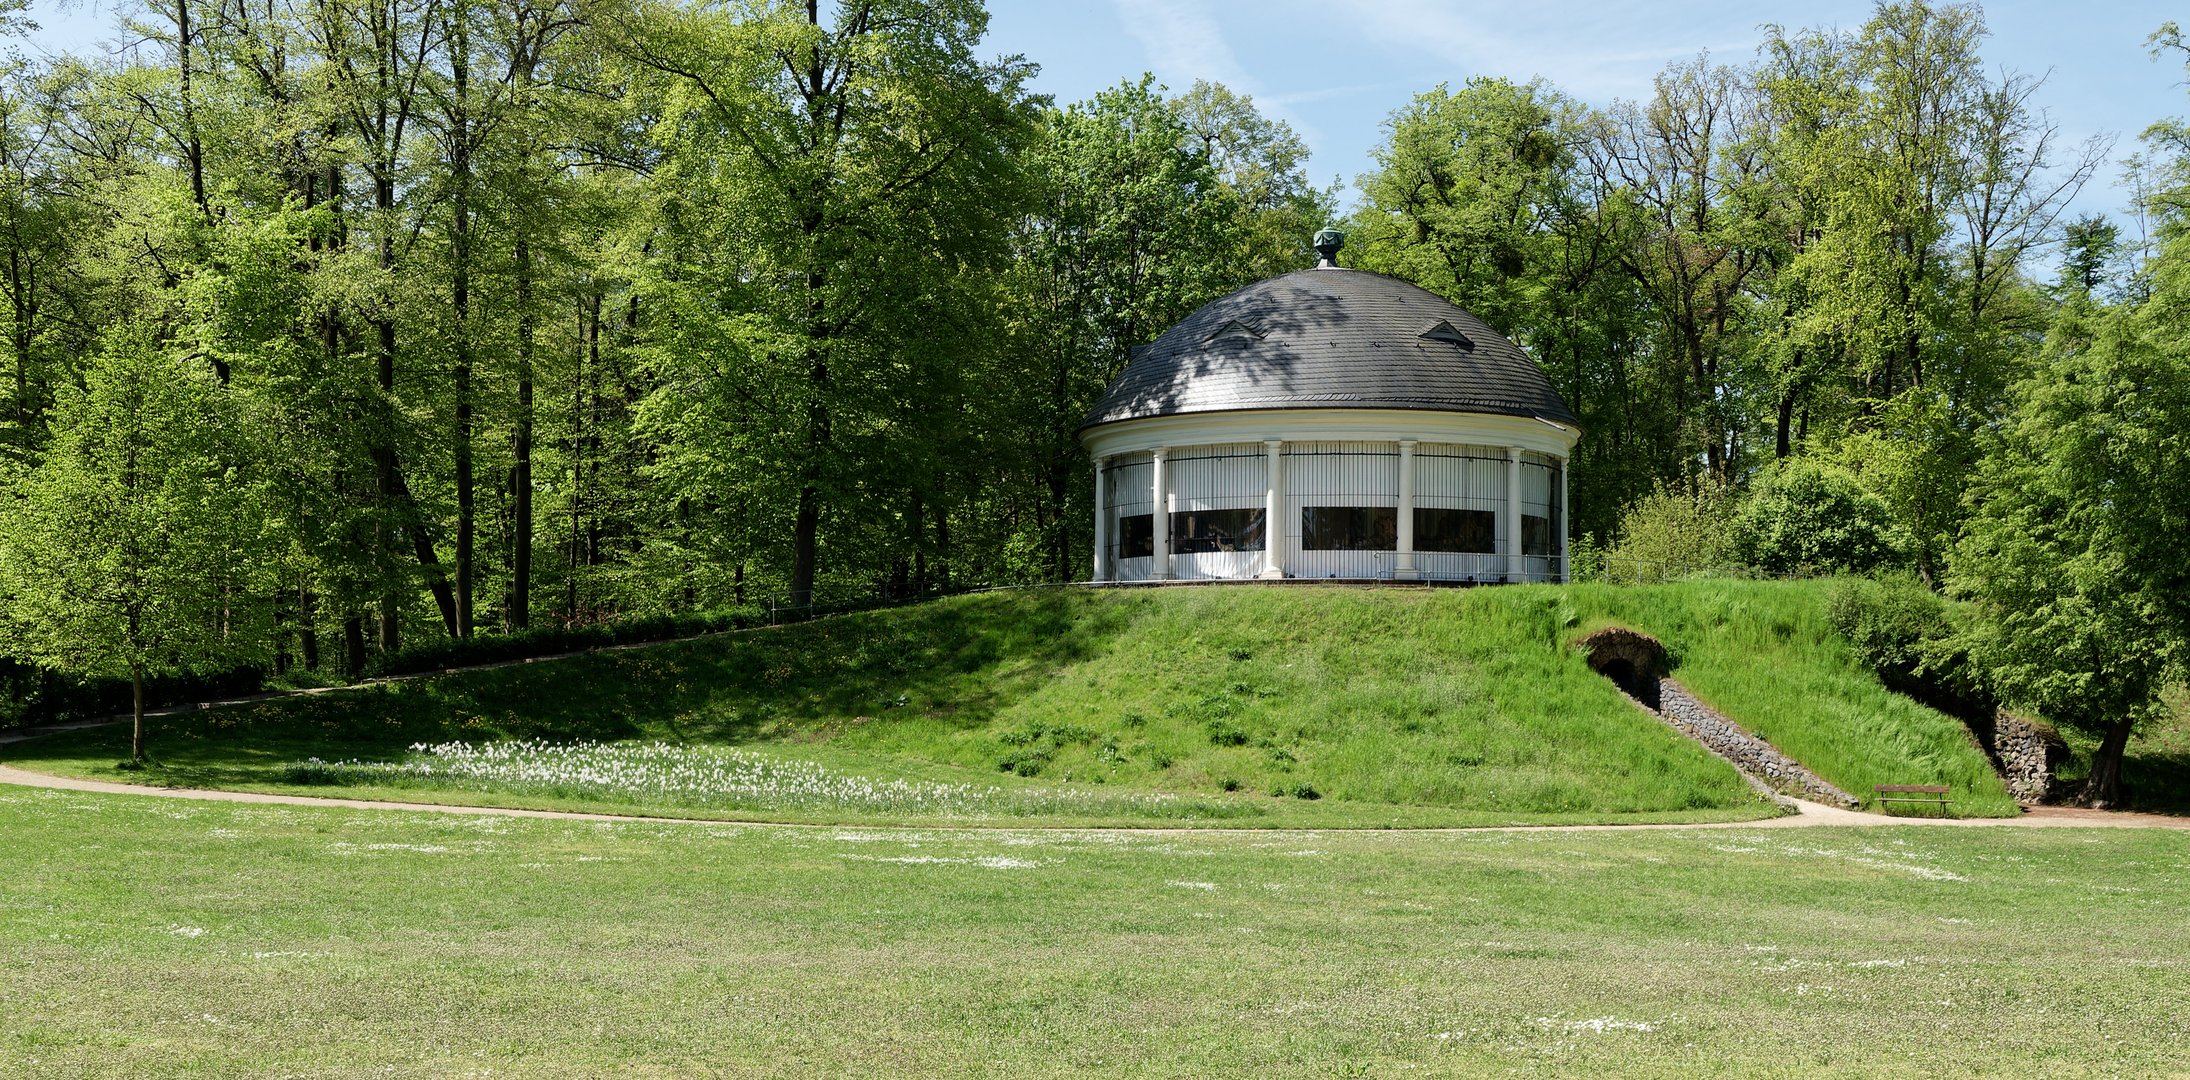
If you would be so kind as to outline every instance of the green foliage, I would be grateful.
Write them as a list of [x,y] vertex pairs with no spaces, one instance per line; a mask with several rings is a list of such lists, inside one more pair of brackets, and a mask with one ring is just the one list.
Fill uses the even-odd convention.
[[[128,329],[118,332],[81,390],[63,388],[53,418],[53,440],[38,466],[10,477],[1,496],[11,508],[0,520],[0,585],[7,642],[21,654],[80,677],[128,677],[140,685],[148,674],[226,667],[255,657],[266,638],[254,600],[266,544],[252,485],[245,478],[241,437],[251,423],[202,365],[175,359]],[[144,755],[140,717],[133,758]]]
[[1857,659],[1878,672],[1888,685],[1968,719],[1992,711],[1995,695],[1986,673],[1970,655],[1969,612],[1911,577],[1836,579],[1827,594],[1827,614],[1835,629],[1853,645]]
[[2110,735],[2088,797],[2105,802],[2119,798],[2116,771],[2128,728],[2153,712],[2162,688],[2181,677],[2190,652],[2190,489],[2190,358],[2171,304],[2108,318],[2090,348],[2059,357],[2047,372],[2021,385],[2019,409],[1998,434],[1973,494],[1976,516],[1954,559],[1954,586],[1975,602],[1983,617],[1975,652],[1993,673],[2004,696],[2067,726]]
[[1735,509],[1729,521],[1728,549],[1735,559],[1769,573],[1860,573],[1891,566],[1902,560],[1908,543],[1890,508],[1846,470],[1813,459],[1799,458],[1780,463],[1752,487]]
[[1602,580],[1631,582],[1660,581],[1727,566],[1731,561],[1727,538],[1730,511],[1726,497],[1708,489],[1691,494],[1662,484],[1632,503],[1621,516],[1617,542],[1595,554],[1584,548],[1569,550],[1578,567],[1588,567],[1592,553],[1602,569],[1596,573]]
[[1538,253],[1548,221],[1560,212],[1572,159],[1574,106],[1545,83],[1518,84],[1501,78],[1479,77],[1456,90],[1444,85],[1420,94],[1391,117],[1389,142],[1375,152],[1378,171],[1363,178],[1364,205],[1348,235],[1361,248],[1352,260],[1362,268],[1397,275],[1444,295],[1498,326],[1516,326],[1532,299],[1527,294],[1531,256]]
[[[2145,138],[2165,158],[2141,163],[2160,243],[2133,300],[2104,307],[2085,281],[2072,281],[2046,341],[2044,363],[2015,387],[2015,410],[1990,432],[1970,500],[1972,523],[1954,552],[1953,586],[1974,601],[1980,615],[1972,650],[1991,672],[2003,696],[2072,729],[2100,737],[2082,798],[2110,805],[2123,799],[2122,762],[2133,726],[2160,711],[2163,694],[2190,670],[2190,347],[2190,219],[2179,196],[2190,176],[2190,143],[2180,122],[2154,125]],[[2076,235],[2084,276],[2110,240],[2087,222]],[[2183,50],[2180,31],[2169,22],[2148,42],[2163,50]]]
[[1887,579],[1846,578],[1835,581],[1827,595],[1827,614],[1835,629],[1852,643],[1860,660],[1875,668],[1914,672],[1923,662],[1926,646],[1951,636],[1954,630],[1946,600],[1911,578]]
[[891,521],[906,506],[939,501],[946,469],[960,462],[960,401],[1000,312],[980,284],[1004,266],[1006,226],[1027,203],[1020,171],[1033,144],[1036,103],[1023,87],[1032,70],[1020,60],[984,61],[974,53],[987,13],[972,0],[884,4],[822,14],[785,4],[737,11],[645,2],[615,44],[635,72],[658,82],[665,109],[652,134],[681,195],[659,206],[655,252],[646,262],[643,286],[682,329],[650,351],[658,387],[640,409],[641,428],[660,444],[653,472],[688,506],[713,508],[745,543],[772,548],[793,603],[810,602],[826,550],[915,552],[924,546],[929,524],[919,512]]

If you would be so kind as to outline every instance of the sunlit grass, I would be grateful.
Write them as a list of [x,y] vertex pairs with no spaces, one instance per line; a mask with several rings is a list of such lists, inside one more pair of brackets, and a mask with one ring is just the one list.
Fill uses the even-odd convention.
[[1952,812],[1963,817],[2014,814],[2015,803],[1963,723],[1889,690],[1859,664],[1825,617],[1823,582],[1698,581],[1667,585],[1629,587],[1594,585],[1573,587],[1573,604],[1597,617],[1618,620],[1662,639],[1675,656],[1674,676],[1701,698],[1847,792],[1868,799],[1879,784],[1943,784],[1951,787]]
[[[1257,586],[1107,591],[1058,589],[972,596],[718,638],[249,706],[158,722],[150,782],[325,793],[293,782],[289,767],[308,758],[397,763],[415,742],[650,742],[732,749],[818,763],[837,772],[947,784],[1179,797],[1161,805],[1181,819],[1233,819],[1257,825],[1424,824],[1731,818],[1772,814],[1726,765],[1635,707],[1566,644],[1584,627],[1620,620],[1665,639],[1679,658],[1678,676],[1700,695],[1836,783],[1861,795],[1874,783],[1951,783],[1958,813],[2011,813],[2013,805],[1957,722],[1884,691],[1832,636],[1815,583],[1701,583],[1633,588],[1600,586],[1417,590]],[[573,789],[424,786],[375,773],[352,777],[357,793],[579,808],[609,799]],[[117,731],[38,741],[8,751],[30,767],[106,778],[122,752]],[[661,792],[613,804],[661,814],[713,806]],[[1089,798],[1082,822],[1147,817],[1134,803]],[[829,806],[749,807],[777,819],[827,820]],[[922,814],[910,804],[891,811],[838,806],[847,821]]]
[[0,788],[0,1077],[845,1076],[849,1077],[1804,1076],[2177,1076],[2190,1066],[2190,923],[2181,918],[2190,835],[2152,830],[1895,828],[1490,834],[887,829],[575,822],[226,804]]

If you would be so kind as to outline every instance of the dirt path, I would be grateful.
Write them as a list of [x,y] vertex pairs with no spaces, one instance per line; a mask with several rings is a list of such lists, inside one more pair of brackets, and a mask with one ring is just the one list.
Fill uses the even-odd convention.
[[[2028,827],[2148,827],[2190,829],[2190,818],[2048,807],[2037,808],[2017,818],[1950,819],[1890,816],[1854,811],[1795,800],[1799,813],[1765,820],[1720,823],[1497,826],[1386,830],[1281,829],[1272,831],[1311,832],[1356,831],[1446,833],[1487,832],[1572,832],[1705,829],[1767,829],[1842,826]],[[570,820],[720,825],[731,824],[794,828],[893,827],[889,826],[824,826],[641,815],[627,815],[351,799],[184,788],[153,787],[56,776],[0,765],[0,784],[59,790],[221,802]],[[1069,830],[1146,833],[1238,833],[1258,831],[1249,829],[1155,827]],[[925,831],[1024,831],[1055,827],[1035,825],[920,826]]]

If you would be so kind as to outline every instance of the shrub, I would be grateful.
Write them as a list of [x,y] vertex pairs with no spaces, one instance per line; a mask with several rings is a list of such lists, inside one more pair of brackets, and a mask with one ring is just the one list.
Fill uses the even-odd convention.
[[1909,543],[1885,501],[1867,490],[1843,467],[1798,457],[1779,464],[1751,489],[1731,517],[1729,537],[1732,554],[1745,564],[1770,573],[1819,572],[1864,573],[1905,562]]
[[1585,570],[1586,575],[1612,581],[1660,581],[1681,577],[1695,570],[1725,565],[1729,560],[1726,544],[1727,508],[1724,498],[1709,489],[1691,495],[1661,484],[1629,506],[1621,515],[1617,541],[1597,557],[1602,569]]
[[[83,678],[0,655],[0,729],[128,714],[132,707],[132,688],[128,679]],[[256,694],[264,689],[266,671],[256,666],[240,666],[233,669],[163,674],[145,680],[146,708],[159,708],[203,700]]]
[[[999,770],[1029,777],[1038,775],[1053,762],[1059,752],[1068,746],[1093,742],[1097,736],[1092,730],[1075,725],[1055,725],[1033,724],[1014,731],[1006,731],[995,736],[998,742],[1011,749],[997,759]],[[1106,741],[1104,747],[1109,752],[1105,760],[1123,760],[1114,741]]]
[[1836,630],[1850,641],[1859,660],[1879,674],[1888,685],[1966,716],[1990,712],[1992,694],[1983,671],[1971,658],[1956,606],[1908,575],[1878,579],[1848,579],[1834,583],[1827,596],[1827,615]]
[[413,674],[450,668],[532,658],[607,646],[661,641],[744,628],[757,624],[751,614],[739,612],[708,612],[664,615],[570,627],[547,627],[507,634],[481,635],[466,639],[440,638],[424,641],[369,659],[368,674],[387,675]]

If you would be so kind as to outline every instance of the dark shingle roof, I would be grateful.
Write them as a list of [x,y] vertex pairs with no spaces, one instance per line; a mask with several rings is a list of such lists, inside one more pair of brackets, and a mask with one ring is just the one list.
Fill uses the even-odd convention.
[[1275,408],[1393,408],[1504,414],[1573,423],[1576,419],[1541,370],[1524,351],[1471,314],[1419,286],[1379,274],[1331,268],[1299,271],[1258,282],[1198,309],[1135,356],[1091,411],[1084,427],[1165,415]]

